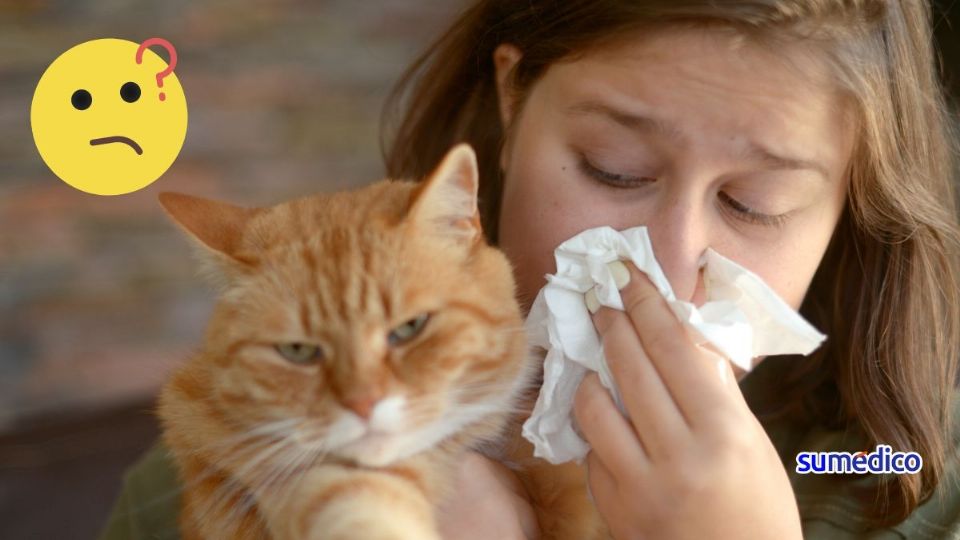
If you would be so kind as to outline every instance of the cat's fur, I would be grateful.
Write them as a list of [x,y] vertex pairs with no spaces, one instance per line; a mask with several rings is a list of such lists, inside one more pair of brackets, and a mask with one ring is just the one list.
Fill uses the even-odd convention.
[[[420,183],[384,180],[360,190],[308,197],[262,209],[247,209],[179,194],[161,194],[161,204],[198,245],[209,272],[220,279],[222,292],[199,351],[172,376],[160,395],[159,414],[184,487],[180,526],[184,538],[368,539],[437,539],[434,510],[449,494],[456,461],[464,450],[491,443],[507,450],[503,457],[522,467],[521,476],[537,508],[545,538],[591,538],[598,532],[598,519],[584,495],[583,473],[578,467],[554,468],[531,458],[529,445],[517,437],[517,410],[527,407],[534,361],[528,353],[510,265],[504,254],[484,242],[477,210],[477,171],[473,151],[463,145],[452,150],[433,174]],[[292,343],[320,346],[322,357],[301,364],[288,361],[275,346]],[[390,343],[389,332],[423,314],[430,314],[419,333],[405,342]]]

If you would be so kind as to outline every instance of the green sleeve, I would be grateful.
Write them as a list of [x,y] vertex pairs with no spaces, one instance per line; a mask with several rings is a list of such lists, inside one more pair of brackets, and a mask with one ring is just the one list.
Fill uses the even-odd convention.
[[[856,425],[843,429],[831,429],[783,420],[761,422],[777,450],[789,477],[798,504],[803,530],[803,537],[808,540],[877,540],[898,539],[923,540],[960,539],[960,473],[956,461],[948,466],[933,496],[918,507],[902,522],[886,528],[876,528],[869,523],[868,516],[875,497],[877,485],[883,478],[879,475],[800,474],[796,472],[796,457],[799,452],[842,452],[873,451],[864,443],[868,439]],[[783,368],[779,358],[771,356],[741,381],[741,388],[749,403],[766,399],[768,393],[777,389],[778,370]],[[960,420],[960,399],[956,399],[953,414]],[[954,451],[947,454],[957,454],[960,442],[954,441]]]
[[920,505],[902,522],[882,529],[871,526],[867,517],[882,476],[869,474],[861,475],[799,474],[795,472],[795,456],[797,451],[843,451],[852,453],[861,450],[873,450],[855,441],[867,439],[855,430],[834,430],[810,429],[799,438],[800,442],[789,455],[780,456],[791,459],[791,463],[785,463],[794,490],[804,527],[804,539],[899,539],[922,540],[960,539],[960,491],[956,464],[949,464],[932,497]]
[[177,523],[180,501],[181,488],[178,481],[175,466],[166,449],[162,444],[158,443],[129,469],[124,478],[122,489],[101,535],[99,540],[178,540],[180,536]]
[[[904,521],[890,527],[880,529],[872,528],[867,524],[863,507],[852,498],[839,493],[830,495],[822,494],[804,497],[799,504],[802,518],[804,539],[863,539],[868,540],[935,540],[960,538],[960,519],[956,497],[955,478],[946,478],[943,483],[950,483],[954,484],[915,509]],[[946,492],[952,492],[945,497]]]

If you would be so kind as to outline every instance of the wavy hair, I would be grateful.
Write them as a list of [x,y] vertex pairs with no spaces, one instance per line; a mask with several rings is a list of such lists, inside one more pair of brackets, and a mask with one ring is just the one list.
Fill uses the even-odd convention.
[[932,39],[930,5],[915,0],[577,0],[481,0],[467,9],[405,72],[388,100],[383,119],[385,159],[389,177],[421,178],[455,142],[468,141],[477,150],[481,174],[480,203],[487,239],[495,244],[502,185],[499,157],[505,134],[498,111],[493,52],[502,42],[516,46],[523,53],[510,78],[517,104],[551,64],[577,56],[646,25],[705,24],[729,28],[754,41],[799,41],[826,58],[857,119],[857,141],[849,168],[851,186],[845,209],[800,311],[831,338],[804,362],[792,362],[775,410],[766,411],[767,416],[787,415],[835,427],[857,423],[871,442],[919,452],[925,461],[920,475],[905,474],[880,484],[871,518],[878,525],[896,524],[932,495],[954,456],[952,408],[960,353],[960,245],[954,177],[955,138],[939,81]]

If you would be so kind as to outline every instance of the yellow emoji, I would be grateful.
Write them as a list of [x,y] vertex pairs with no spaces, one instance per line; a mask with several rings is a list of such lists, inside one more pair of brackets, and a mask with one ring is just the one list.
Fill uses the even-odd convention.
[[[76,189],[96,195],[118,195],[136,191],[154,182],[171,166],[182,148],[187,128],[187,108],[182,86],[173,71],[176,65],[176,51],[168,41],[152,37],[140,44],[120,39],[97,39],[74,46],[55,59],[42,75],[34,93],[31,108],[31,124],[34,140],[42,159],[56,176]],[[170,56],[169,64],[148,47],[156,45],[163,46]]]

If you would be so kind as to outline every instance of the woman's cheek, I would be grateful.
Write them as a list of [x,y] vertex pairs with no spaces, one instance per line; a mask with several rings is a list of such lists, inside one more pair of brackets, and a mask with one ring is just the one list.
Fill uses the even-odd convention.
[[530,171],[530,175],[513,177],[515,188],[505,190],[501,213],[500,246],[514,265],[521,303],[527,309],[539,290],[546,284],[545,275],[556,272],[554,251],[560,243],[587,229],[603,226],[625,229],[642,223],[640,210],[617,202],[602,192],[604,188],[587,179],[571,177],[579,173],[568,169],[553,173],[548,181],[543,181],[543,171]]
[[525,308],[529,307],[539,289],[545,282],[544,275],[555,270],[552,258],[553,247],[557,242],[558,228],[564,225],[563,201],[556,199],[557,194],[548,189],[541,189],[535,176],[525,175],[520,171],[511,171],[501,205],[499,237],[499,246],[507,255],[514,267],[519,290],[518,296]]

